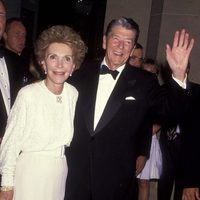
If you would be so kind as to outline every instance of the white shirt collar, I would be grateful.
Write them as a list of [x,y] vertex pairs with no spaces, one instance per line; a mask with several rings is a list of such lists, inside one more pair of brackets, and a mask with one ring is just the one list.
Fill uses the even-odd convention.
[[[123,64],[123,65],[117,68],[116,70],[120,73],[122,72],[125,66],[125,64]],[[101,66],[104,65],[108,66],[107,62],[106,64],[105,56],[101,64]]]

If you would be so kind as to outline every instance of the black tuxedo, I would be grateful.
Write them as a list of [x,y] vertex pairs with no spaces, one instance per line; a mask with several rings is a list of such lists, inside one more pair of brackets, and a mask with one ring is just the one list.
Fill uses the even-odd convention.
[[[163,115],[169,107],[175,106],[167,104],[161,109],[162,102],[166,102],[166,94],[162,92],[157,80],[156,76],[148,72],[126,65],[119,78],[109,98],[104,111],[95,130],[93,130],[95,101],[98,83],[100,63],[97,64],[93,63],[79,70],[73,77],[72,83],[76,86],[79,92],[79,96],[76,109],[75,118],[75,130],[72,142],[67,152],[68,165],[69,169],[66,187],[66,200],[134,200],[135,168],[135,162],[138,155],[144,155],[148,156],[151,141],[152,117],[152,111],[159,110]],[[175,83],[177,91],[171,89],[169,99],[173,94],[180,95],[184,94],[183,90],[178,87]],[[135,100],[126,100],[127,97],[134,97]],[[172,103],[175,102],[173,97]]]
[[[22,86],[23,84],[23,76],[21,73],[20,65],[20,61],[17,55],[14,54],[7,50],[2,47],[0,47],[1,54],[4,58],[6,63],[9,79],[10,89],[11,105],[13,105],[15,99],[18,91]],[[3,136],[6,124],[7,119],[7,115],[5,106],[2,95],[1,90],[0,91],[0,109],[1,113],[0,124],[0,138]]]
[[199,148],[200,142],[200,132],[199,134],[200,126],[200,85],[195,83],[188,83],[189,87],[188,89],[189,93],[189,99],[187,103],[188,107],[187,114],[182,121],[183,121],[182,126],[183,130],[182,139],[181,146],[182,144],[181,153],[181,178],[182,186],[185,188],[196,187],[200,187],[200,146]]
[[[163,161],[162,169],[162,173],[160,178],[158,181],[158,200],[170,200],[172,195],[173,187],[174,186],[173,198],[171,199],[177,200],[181,200],[182,195],[181,180],[180,166],[181,150],[182,131],[179,131],[179,133],[176,133],[175,129],[177,128],[177,123],[182,130],[180,126],[180,122],[171,121],[168,118],[167,122],[163,123],[162,125],[160,137],[160,144],[162,155],[162,163]],[[167,134],[171,133],[170,136]]]
[[191,82],[187,82],[188,88],[187,90],[188,96],[187,100],[185,104],[186,108],[182,116],[177,122],[173,121],[174,122],[169,124],[172,126],[179,124],[180,132],[177,137],[173,140],[169,140],[166,133],[170,129],[168,122],[166,127],[164,126],[160,136],[161,148],[163,156],[163,172],[160,179],[158,183],[158,200],[170,200],[171,195],[173,187],[173,183],[175,183],[174,200],[182,200],[182,188],[200,187],[200,159],[199,161],[200,154],[200,150],[199,146],[200,136],[199,132],[200,122],[200,116],[199,118],[200,110],[200,104],[199,106],[200,98],[200,85]]

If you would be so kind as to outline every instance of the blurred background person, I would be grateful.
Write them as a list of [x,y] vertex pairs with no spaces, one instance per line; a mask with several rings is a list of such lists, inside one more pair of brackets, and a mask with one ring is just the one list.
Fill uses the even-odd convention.
[[142,64],[142,69],[143,69],[152,73],[156,74],[158,77],[159,73],[159,69],[157,64],[154,59],[149,58],[145,58],[143,63]]
[[[187,121],[183,121],[184,119],[188,114],[187,112],[186,116],[183,115],[182,115],[181,119],[177,120],[177,119],[171,117],[166,119],[162,121],[162,125],[160,137],[160,141],[159,139],[162,154],[162,158],[163,166],[161,176],[158,182],[158,200],[182,200],[182,179],[183,175],[181,173],[181,155],[183,150],[182,145],[184,133],[183,132],[183,123],[188,124],[189,118],[187,117]],[[161,72],[164,84],[163,85],[164,88],[168,84],[170,84],[171,71],[168,65],[161,65]],[[189,91],[193,90],[193,84],[188,80],[187,82]],[[189,75],[189,70],[190,68],[188,63],[187,71],[187,75]],[[189,104],[187,105],[192,105],[195,103]],[[190,91],[190,96],[192,94]],[[187,154],[183,155],[186,156]]]
[[3,35],[4,42],[5,48],[9,49],[9,50],[14,52],[15,53],[19,55],[21,55],[22,51],[25,47],[26,39],[26,29],[22,21],[18,18],[11,18],[6,21],[6,26],[5,31]]
[[[159,123],[154,123],[152,129],[152,138],[150,151],[150,155],[142,171],[137,175],[138,183],[138,200],[147,200],[149,199],[150,191],[150,181],[159,179],[162,169],[162,157],[158,137],[159,139],[160,129],[161,127]],[[159,73],[158,67],[155,61],[155,60],[148,58],[150,59],[145,59],[143,63],[141,68],[145,70],[155,74],[156,75],[160,74]]]
[[143,46],[141,44],[137,43],[136,43],[131,54],[129,58],[129,64],[135,67],[136,67],[140,68],[142,66],[143,60]]
[[[0,143],[3,136],[6,125],[7,118],[11,108],[13,104],[18,91],[21,87],[23,84],[23,77],[19,70],[17,70],[20,65],[18,56],[10,51],[6,49],[2,46],[0,46],[0,98]],[[2,37],[5,29],[6,21],[6,12],[4,2],[0,0],[0,40]]]
[[24,85],[25,85],[33,81],[34,79],[34,77],[30,70],[30,61],[31,53],[29,49],[27,48],[26,47],[26,38],[27,32],[26,28],[21,19],[15,17],[7,19],[6,24],[5,31],[3,35],[3,37],[4,47],[15,54],[19,55],[20,67],[18,70],[23,74],[23,79]]

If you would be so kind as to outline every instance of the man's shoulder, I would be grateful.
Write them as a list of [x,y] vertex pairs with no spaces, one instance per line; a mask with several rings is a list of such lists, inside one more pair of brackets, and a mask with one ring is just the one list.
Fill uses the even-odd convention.
[[153,80],[157,80],[157,76],[154,74],[146,70],[144,70],[140,68],[134,67],[128,64],[127,63],[124,69],[125,70],[127,75],[131,78],[137,79],[139,81],[145,81],[147,82]]
[[83,61],[82,65],[81,65],[79,70],[83,71],[88,70],[92,70],[98,68],[99,70],[101,63],[101,61],[92,60],[88,60],[84,62]]
[[6,64],[7,65],[12,66],[10,67],[15,66],[15,68],[19,66],[21,66],[20,57],[19,55],[3,47],[1,47],[1,53],[3,56],[5,60]]
[[7,49],[4,47],[0,47],[1,49],[2,55],[5,57],[12,57],[16,59],[19,59],[19,55],[17,55],[17,54],[13,52],[8,49]]
[[189,81],[187,82],[188,88],[187,86],[189,94],[196,97],[198,96],[200,99],[200,84],[195,82]]

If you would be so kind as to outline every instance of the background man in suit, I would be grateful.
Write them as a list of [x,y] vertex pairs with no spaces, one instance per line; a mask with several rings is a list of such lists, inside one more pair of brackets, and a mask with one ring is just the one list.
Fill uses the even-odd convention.
[[6,26],[5,31],[3,35],[4,42],[5,48],[9,49],[9,50],[14,52],[15,53],[19,55],[21,55],[22,52],[25,47],[26,39],[26,29],[22,21],[18,18],[11,18],[6,21]]
[[26,45],[26,36],[27,32],[26,28],[21,19],[15,17],[7,19],[6,24],[5,31],[3,35],[4,46],[10,53],[11,55],[12,51],[15,56],[18,55],[18,60],[21,62],[18,68],[21,72],[19,73],[23,74],[23,78],[24,84],[29,83],[33,80],[33,76],[30,71],[30,62],[31,54],[30,49],[26,48],[25,43]]
[[[157,199],[160,200],[171,200],[169,199],[178,200],[182,200],[182,185],[183,187],[182,178],[183,176],[180,169],[182,164],[181,163],[181,156],[183,133],[183,125],[188,124],[190,117],[188,119],[188,114],[183,114],[181,118],[177,120],[177,119],[168,118],[163,121],[160,136],[160,143],[162,155],[162,160],[163,164],[162,167],[162,173],[160,178],[158,181],[158,188],[157,186],[158,195]],[[169,66],[165,66],[165,70],[162,75],[164,82],[163,88],[168,85],[168,81],[171,81],[170,77],[171,75]],[[197,85],[187,81],[188,91],[193,90],[193,85]],[[189,72],[189,64],[186,71],[188,76]],[[187,105],[192,105],[194,104],[187,103]],[[187,115],[187,120],[184,119]],[[188,92],[189,94],[192,92]],[[187,111],[188,113],[188,108]],[[184,120],[184,124],[183,121]]]
[[[16,56],[9,52],[1,46],[0,47],[0,51],[1,55],[0,60],[0,141],[3,136],[6,124],[8,114],[17,94],[17,92],[22,85],[23,81],[23,77],[20,73],[20,70],[18,70],[19,60],[17,54]],[[0,0],[0,39],[1,39],[5,29],[6,17],[6,12],[4,2]]]
[[183,116],[184,118],[181,122],[180,127],[182,128],[181,137],[182,135],[181,142],[181,149],[180,164],[181,168],[180,170],[181,184],[183,189],[182,200],[200,200],[200,148],[199,146],[200,136],[199,132],[200,128],[200,115],[199,117],[200,111],[200,104],[199,106],[200,98],[200,85],[195,83],[190,82],[188,83],[188,87],[189,101],[187,102],[188,108],[188,110],[187,115]]
[[[75,116],[75,128],[73,140],[67,153],[69,171],[66,186],[66,200],[134,200],[134,195],[135,173],[142,169],[144,162],[144,158],[149,156],[149,149],[151,141],[152,117],[152,111],[158,110],[162,114],[166,113],[168,105],[161,107],[163,102],[167,103],[166,98],[170,100],[170,107],[178,109],[184,99],[186,92],[174,81],[173,86],[168,92],[167,97],[162,93],[156,77],[152,74],[129,65],[127,61],[139,36],[139,29],[138,24],[129,18],[121,17],[110,22],[103,38],[103,48],[106,50],[104,60],[100,63],[91,63],[84,66],[72,77],[72,81],[79,91],[79,96]],[[185,70],[188,63],[188,58],[193,45],[194,41],[189,42],[188,35],[184,30],[180,33],[176,32],[172,49],[167,44],[167,59],[176,78],[182,83],[185,77]],[[143,161],[135,163],[139,156]],[[180,103],[176,104],[175,94]]]
[[[172,199],[177,200],[181,199],[182,193],[180,177],[180,156],[181,148],[182,132],[180,132],[180,126],[177,126],[179,122],[175,122],[175,120],[168,119],[167,122],[163,122],[162,125],[160,137],[160,143],[162,154],[162,160],[163,162],[162,167],[162,171],[160,179],[158,181],[158,200],[168,200]],[[173,192],[173,196],[172,198],[172,194]]]

